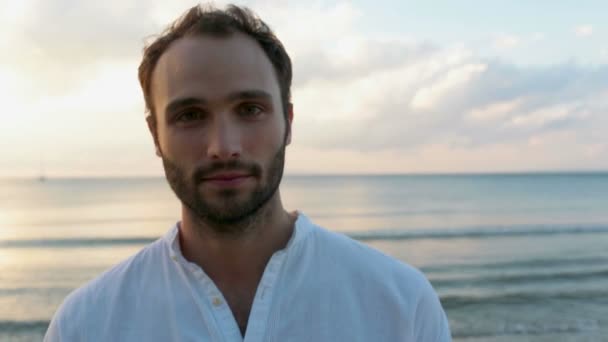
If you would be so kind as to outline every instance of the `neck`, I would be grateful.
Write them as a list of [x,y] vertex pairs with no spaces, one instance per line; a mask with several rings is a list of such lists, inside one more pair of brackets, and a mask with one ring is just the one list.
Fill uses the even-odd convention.
[[274,196],[250,219],[243,223],[247,227],[241,227],[230,231],[239,231],[239,234],[224,234],[218,233],[209,224],[197,219],[193,213],[186,207],[182,205],[182,219],[179,236],[182,252],[185,258],[197,264],[218,284],[249,284],[256,287],[270,257],[277,251],[284,248],[292,234],[296,215],[287,213],[282,206],[278,189]]

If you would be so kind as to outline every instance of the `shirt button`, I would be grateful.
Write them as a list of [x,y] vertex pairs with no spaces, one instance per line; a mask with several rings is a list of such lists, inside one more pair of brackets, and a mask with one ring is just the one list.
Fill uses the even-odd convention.
[[171,258],[172,260],[177,261],[177,256],[176,255],[172,255]]
[[221,305],[222,304],[222,300],[218,297],[214,297],[212,301],[212,304],[217,307]]

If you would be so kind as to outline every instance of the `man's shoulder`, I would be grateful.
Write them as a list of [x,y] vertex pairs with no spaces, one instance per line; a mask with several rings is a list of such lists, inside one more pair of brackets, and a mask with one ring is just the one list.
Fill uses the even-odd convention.
[[163,240],[159,239],[145,247],[137,253],[115,265],[93,279],[71,292],[64,300],[55,314],[53,320],[62,321],[69,320],[73,326],[76,321],[86,326],[86,320],[94,320],[108,314],[107,309],[136,290],[146,278],[141,276],[153,265],[157,263],[163,248]]
[[[334,303],[342,300],[345,306],[360,305],[364,308],[378,308],[379,312],[385,312],[393,321],[397,321],[403,329],[412,331],[412,339],[418,341],[450,341],[448,323],[437,294],[424,274],[414,267],[382,252],[369,245],[353,239],[343,234],[330,231],[322,227],[311,224],[312,228],[311,241],[307,241],[310,248],[304,249],[317,259],[311,264],[313,271],[322,275],[323,289],[331,298]],[[351,312],[365,312],[365,310],[352,310]]]
[[345,271],[354,272],[371,277],[376,277],[384,284],[389,284],[388,280],[393,280],[399,284],[406,284],[410,289],[414,287],[425,289],[429,289],[429,283],[425,276],[419,270],[403,261],[396,259],[369,245],[354,239],[342,233],[334,232],[320,226],[313,224],[313,237],[316,251],[323,259]]
[[129,285],[133,281],[140,277],[142,273],[155,266],[160,258],[163,251],[163,240],[159,239],[143,248],[135,254],[113,266],[78,289],[74,293],[74,297],[83,296],[90,296],[100,292],[115,290],[118,287],[124,287]]

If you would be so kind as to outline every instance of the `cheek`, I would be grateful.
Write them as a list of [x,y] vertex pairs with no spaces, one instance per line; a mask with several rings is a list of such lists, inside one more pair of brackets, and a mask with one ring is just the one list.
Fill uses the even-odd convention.
[[257,155],[262,155],[266,156],[275,154],[278,148],[282,146],[284,139],[284,128],[282,124],[272,122],[253,129],[248,129],[243,132],[242,137],[243,137],[242,142],[244,150]]
[[189,160],[191,159],[195,161],[200,155],[204,142],[201,138],[201,132],[191,131],[180,131],[180,132],[168,130],[164,132],[164,137],[162,138],[159,136],[161,148],[167,157],[173,160]]

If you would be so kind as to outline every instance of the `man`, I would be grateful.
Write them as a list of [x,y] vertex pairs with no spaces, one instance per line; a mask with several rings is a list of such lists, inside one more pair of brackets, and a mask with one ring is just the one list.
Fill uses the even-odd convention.
[[421,273],[358,242],[315,226],[301,213],[284,211],[278,189],[283,173],[285,150],[291,139],[291,127],[294,114],[290,98],[292,72],[290,59],[280,42],[266,25],[249,11],[230,5],[225,11],[209,8],[193,7],[144,50],[139,76],[149,114],[147,121],[158,155],[162,160],[168,182],[182,204],[182,219],[163,237],[68,296],[54,317],[45,337],[45,341],[410,341],[439,342],[450,341],[448,323],[435,292]]

